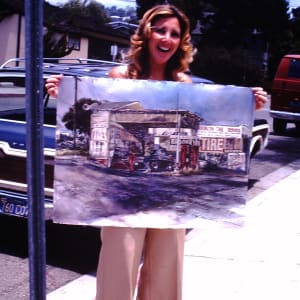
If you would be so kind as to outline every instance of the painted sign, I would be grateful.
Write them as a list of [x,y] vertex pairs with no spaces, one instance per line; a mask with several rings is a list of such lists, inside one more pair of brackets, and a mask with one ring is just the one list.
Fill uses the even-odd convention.
[[253,95],[250,88],[209,84],[191,84],[174,82],[80,77],[80,78],[67,77],[62,80],[59,93],[57,116],[55,179],[54,184],[54,222],[100,226],[150,227],[169,228],[191,228],[217,224],[241,224],[248,185],[249,155],[249,147],[251,139],[253,114]]

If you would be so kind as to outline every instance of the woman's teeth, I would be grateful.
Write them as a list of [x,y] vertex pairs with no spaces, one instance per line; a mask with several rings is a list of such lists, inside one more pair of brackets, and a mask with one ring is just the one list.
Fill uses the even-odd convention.
[[168,52],[169,50],[169,48],[163,47],[158,47],[159,50],[164,52]]

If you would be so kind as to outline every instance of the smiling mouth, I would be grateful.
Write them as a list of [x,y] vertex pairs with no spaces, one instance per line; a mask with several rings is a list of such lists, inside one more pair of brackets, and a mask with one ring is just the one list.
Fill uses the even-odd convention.
[[162,47],[158,47],[158,50],[162,52],[166,52],[165,53],[170,51],[170,48]]

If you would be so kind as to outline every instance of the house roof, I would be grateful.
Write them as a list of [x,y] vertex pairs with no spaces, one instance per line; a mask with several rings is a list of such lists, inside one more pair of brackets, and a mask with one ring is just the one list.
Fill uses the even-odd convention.
[[[116,40],[121,43],[129,44],[130,37],[134,31],[134,26],[128,26],[127,30],[120,30],[119,28],[115,28],[108,24],[103,24],[97,23],[86,17],[82,16],[76,16],[76,20],[74,22],[74,16],[67,15],[63,8],[57,7],[50,4],[46,2],[43,3],[44,13],[44,25],[53,30],[61,32],[73,33],[88,37],[101,37],[108,40]],[[24,8],[24,0],[1,0],[0,7],[0,22],[2,18],[14,14],[18,14],[25,15]]]

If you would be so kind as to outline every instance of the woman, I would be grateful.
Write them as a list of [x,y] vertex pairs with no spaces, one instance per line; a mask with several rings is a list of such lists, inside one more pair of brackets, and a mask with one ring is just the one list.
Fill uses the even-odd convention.
[[[100,254],[97,275],[97,293],[96,300],[133,300],[137,279],[139,275],[137,299],[142,300],[182,300],[182,277],[185,233],[185,229],[165,229],[104,227],[101,232],[102,246]],[[138,29],[131,39],[131,46],[128,56],[129,64],[125,66],[118,66],[111,69],[109,76],[113,78],[168,80],[188,83],[192,82],[189,76],[185,74],[192,59],[193,49],[190,40],[190,28],[188,19],[182,12],[172,5],[158,5],[147,11],[140,22]],[[53,76],[47,80],[46,86],[49,94],[56,97],[61,76]],[[266,93],[260,88],[254,88],[253,91],[255,96],[256,108],[262,107],[266,101]],[[143,263],[139,274],[139,267],[143,258]]]

